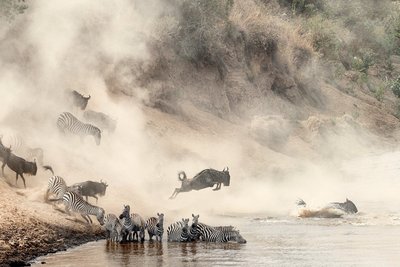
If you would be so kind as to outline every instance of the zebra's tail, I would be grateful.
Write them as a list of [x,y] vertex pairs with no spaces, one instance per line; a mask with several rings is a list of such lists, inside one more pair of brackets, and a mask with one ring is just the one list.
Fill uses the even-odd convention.
[[54,175],[54,172],[51,166],[47,165],[44,165],[43,167],[46,171],[49,170],[50,170],[53,175]]

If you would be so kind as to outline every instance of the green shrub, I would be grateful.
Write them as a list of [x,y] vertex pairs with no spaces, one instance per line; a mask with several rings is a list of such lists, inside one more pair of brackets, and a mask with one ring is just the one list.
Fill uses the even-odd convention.
[[393,81],[392,82],[390,86],[390,88],[396,97],[400,98],[400,75],[398,78]]

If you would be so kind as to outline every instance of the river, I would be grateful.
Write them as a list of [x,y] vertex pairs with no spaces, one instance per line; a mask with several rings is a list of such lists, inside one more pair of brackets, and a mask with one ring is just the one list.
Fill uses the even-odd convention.
[[201,266],[398,266],[400,259],[400,218],[394,215],[389,217],[386,224],[377,223],[372,219],[361,214],[352,217],[332,219],[301,218],[235,218],[229,217],[229,221],[240,226],[241,233],[247,240],[246,244],[227,243],[223,244],[201,243],[170,243],[165,241],[161,243],[146,241],[144,243],[118,244],[109,243],[105,240],[89,243],[76,248],[42,257],[37,258],[35,263],[46,262],[46,266]]

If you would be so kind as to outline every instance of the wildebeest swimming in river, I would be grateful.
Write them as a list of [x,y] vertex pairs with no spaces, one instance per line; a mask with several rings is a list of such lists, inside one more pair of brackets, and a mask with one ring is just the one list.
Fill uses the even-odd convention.
[[297,203],[298,206],[302,206],[305,208],[301,210],[300,211],[299,216],[302,217],[309,217],[332,218],[336,218],[340,217],[345,214],[354,214],[358,212],[358,210],[355,204],[350,200],[346,198],[346,201],[342,203],[340,202],[334,202],[330,203],[322,208],[318,209],[312,209],[306,208],[306,203],[301,199],[298,200]]
[[188,192],[194,190],[199,190],[216,185],[213,191],[220,190],[222,183],[225,187],[230,185],[230,179],[229,168],[227,167],[220,171],[212,169],[206,169],[202,171],[195,176],[191,179],[188,179],[185,172],[183,171],[178,174],[178,178],[182,183],[180,188],[176,188],[170,198],[171,199],[175,198],[179,193],[184,192]]

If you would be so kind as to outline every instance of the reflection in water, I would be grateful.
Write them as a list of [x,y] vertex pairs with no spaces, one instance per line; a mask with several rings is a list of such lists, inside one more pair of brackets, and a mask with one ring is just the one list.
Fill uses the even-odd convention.
[[[372,225],[358,224],[364,220],[361,215],[349,217],[336,219],[276,219],[254,220],[236,219],[235,225],[239,226],[242,235],[247,239],[248,243],[244,244],[230,243],[186,243],[147,241],[140,243],[117,244],[105,241],[92,242],[74,249],[39,258],[38,262],[45,261],[47,266],[174,266],[279,266],[357,266],[361,265],[374,266],[395,266],[400,260],[400,242],[400,225]],[[368,216],[366,221],[370,221]]]

